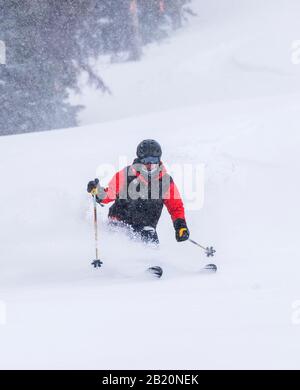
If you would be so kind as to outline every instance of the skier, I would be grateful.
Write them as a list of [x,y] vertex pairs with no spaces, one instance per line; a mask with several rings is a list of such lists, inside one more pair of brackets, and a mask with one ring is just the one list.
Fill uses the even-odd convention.
[[103,188],[100,184],[98,179],[88,182],[87,191],[96,197],[96,201],[101,204],[115,203],[109,208],[109,223],[113,225],[125,227],[132,233],[134,237],[138,237],[146,243],[159,244],[158,236],[156,231],[156,227],[162,212],[163,206],[165,205],[172,219],[175,230],[176,241],[181,242],[189,239],[189,231],[186,223],[183,203],[178,190],[172,178],[167,172],[161,160],[162,150],[158,142],[154,140],[148,139],[142,141],[137,148],[137,156],[132,165],[128,166],[117,172],[109,183],[107,188]]

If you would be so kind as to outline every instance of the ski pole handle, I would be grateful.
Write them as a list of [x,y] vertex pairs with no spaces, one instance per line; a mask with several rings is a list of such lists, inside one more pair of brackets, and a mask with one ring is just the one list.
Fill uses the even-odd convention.
[[[91,191],[91,195],[92,195],[94,199],[94,203],[98,201],[97,200],[96,198],[98,194],[98,189],[96,188]],[[103,207],[105,206],[101,203],[99,203],[101,207]]]
[[95,188],[91,191],[91,195],[95,198],[98,193],[98,192],[97,188]]

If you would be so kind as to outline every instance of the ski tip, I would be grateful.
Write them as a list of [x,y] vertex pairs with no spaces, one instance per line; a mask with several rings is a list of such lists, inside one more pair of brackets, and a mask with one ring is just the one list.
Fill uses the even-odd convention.
[[216,273],[218,269],[216,265],[214,264],[208,264],[200,271],[210,273]]
[[163,274],[163,269],[161,267],[157,266],[152,266],[154,267],[150,267],[147,269],[147,273],[148,271],[149,273],[157,278],[161,278]]

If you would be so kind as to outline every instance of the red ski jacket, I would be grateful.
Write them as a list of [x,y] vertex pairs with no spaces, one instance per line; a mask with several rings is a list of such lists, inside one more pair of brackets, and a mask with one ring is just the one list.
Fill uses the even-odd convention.
[[98,199],[99,203],[107,204],[114,201],[114,205],[110,208],[109,215],[110,218],[119,220],[135,227],[150,226],[156,227],[164,205],[166,206],[173,222],[180,219],[185,221],[185,213],[182,199],[177,187],[172,178],[167,172],[163,164],[161,162],[159,171],[152,177],[141,172],[139,165],[135,161],[134,164],[123,169],[115,174],[109,183],[102,198]]

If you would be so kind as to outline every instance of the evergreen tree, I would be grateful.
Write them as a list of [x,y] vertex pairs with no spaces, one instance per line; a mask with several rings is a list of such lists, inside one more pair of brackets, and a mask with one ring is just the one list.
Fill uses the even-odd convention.
[[96,25],[100,19],[101,13],[96,0],[60,0],[0,0],[1,17],[0,38],[6,43],[7,57],[7,64],[0,67],[0,134],[7,134],[73,126],[77,124],[76,116],[81,107],[77,106],[71,106],[67,101],[69,89],[77,90],[77,78],[82,70],[86,71],[93,82],[103,90],[107,89],[101,78],[96,75],[89,65],[90,57],[99,53],[99,35],[91,36],[89,24],[92,20],[93,26],[100,31],[100,25]]
[[68,100],[70,90],[78,91],[77,80],[82,71],[87,72],[90,81],[103,91],[110,91],[101,78],[94,71],[90,65],[91,58],[96,58],[101,54],[116,54],[127,51],[127,60],[140,60],[142,45],[164,37],[166,33],[165,27],[167,20],[171,18],[174,29],[180,27],[183,5],[190,0],[16,0],[0,0],[0,39],[6,43],[6,65],[0,65],[0,135],[69,127],[77,125],[77,115],[82,107],[71,105]]

